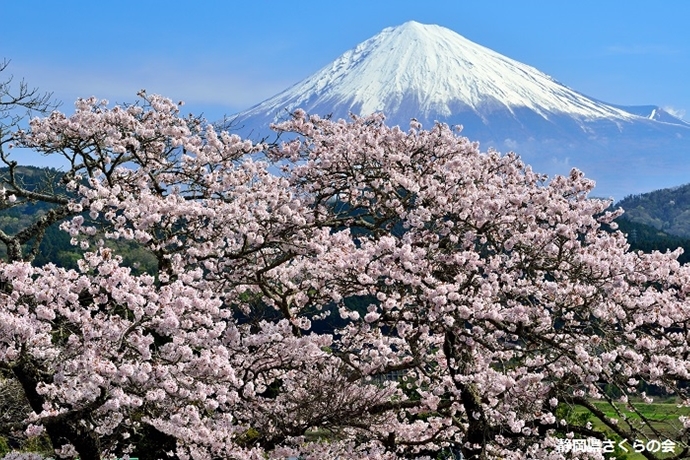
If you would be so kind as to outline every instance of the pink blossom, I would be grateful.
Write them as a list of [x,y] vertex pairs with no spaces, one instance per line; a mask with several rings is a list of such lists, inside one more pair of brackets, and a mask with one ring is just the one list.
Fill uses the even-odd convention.
[[[298,111],[274,129],[298,135],[279,145],[257,144],[180,115],[178,103],[142,91],[140,104],[110,108],[95,98],[78,100],[74,115],[55,114],[31,121],[31,130],[19,136],[22,145],[50,155],[66,155],[75,166],[68,185],[72,193],[61,228],[87,250],[74,271],[16,261],[0,264],[0,333],[0,367],[18,372],[40,369],[32,386],[44,406],[25,421],[27,433],[51,432],[54,420],[102,439],[101,456],[125,454],[143,426],[173,437],[179,458],[410,458],[460,449],[466,457],[560,459],[554,439],[572,433],[571,421],[556,419],[560,403],[601,417],[588,403],[609,396],[603,388],[617,388],[620,404],[636,404],[640,382],[657,386],[687,402],[690,366],[684,329],[689,319],[690,270],[677,262],[678,252],[644,254],[630,252],[623,233],[606,233],[601,226],[621,213],[607,210],[610,202],[587,197],[594,184],[578,171],[549,179],[532,171],[515,155],[479,151],[478,146],[440,123],[426,130],[414,121],[409,131],[386,126],[382,114],[336,122]],[[157,273],[137,275],[122,263],[118,240],[126,240],[157,261]],[[87,437],[74,436],[66,446],[53,446],[61,455],[85,457]],[[334,433],[326,442],[313,442],[308,433]]]

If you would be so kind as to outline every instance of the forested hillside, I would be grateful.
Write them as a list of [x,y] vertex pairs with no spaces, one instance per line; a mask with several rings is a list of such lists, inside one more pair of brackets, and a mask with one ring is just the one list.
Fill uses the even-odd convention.
[[[674,250],[679,247],[683,248],[684,252],[679,258],[680,263],[686,263],[690,261],[690,239],[667,233],[652,226],[636,222],[626,218],[621,217],[616,220],[619,230],[626,234],[631,250],[639,250],[648,253],[654,250],[664,252],[667,250]],[[627,217],[627,213],[623,215]]]
[[[38,265],[43,265],[48,262],[52,262],[64,267],[72,268],[76,267],[76,260],[80,257],[81,251],[71,245],[69,235],[55,226],[51,226],[46,230],[46,234],[39,246],[35,261]],[[0,230],[9,235],[14,235],[26,228],[39,216],[44,215],[56,205],[42,201],[27,201],[18,204],[11,202],[2,202],[3,209],[0,213]],[[61,181],[62,174],[57,170],[49,168],[27,167],[18,167],[15,173],[15,179],[26,189],[33,192],[43,191],[48,188],[66,193]],[[8,168],[1,168],[0,173],[0,179],[4,183],[9,182],[9,172]],[[7,248],[5,244],[0,244],[0,256],[5,260],[7,253]]]
[[666,189],[657,190],[646,194],[630,195],[616,204],[626,210],[625,216],[627,220],[651,226],[668,234],[690,238],[690,184]]
[[[42,266],[48,263],[53,263],[60,267],[69,268],[77,268],[76,262],[81,258],[84,251],[78,246],[71,244],[71,236],[66,232],[61,230],[56,224],[47,228],[44,236],[39,245],[34,262],[38,266]],[[18,204],[10,202],[0,202],[0,230],[8,235],[15,235],[25,229],[39,217],[45,214],[56,205],[42,201],[26,200]],[[26,189],[33,192],[45,192],[58,193],[68,195],[62,181],[63,173],[53,168],[42,168],[30,166],[21,166],[16,169],[14,179]],[[118,251],[123,257],[123,264],[134,268],[135,272],[154,271],[156,266],[153,257],[134,242],[118,241]],[[0,168],[0,181],[7,184],[9,172],[7,168]],[[0,242],[0,258],[5,259],[7,255],[7,246]],[[32,246],[35,241],[29,241],[26,246]],[[114,242],[108,241],[106,246],[113,246]]]

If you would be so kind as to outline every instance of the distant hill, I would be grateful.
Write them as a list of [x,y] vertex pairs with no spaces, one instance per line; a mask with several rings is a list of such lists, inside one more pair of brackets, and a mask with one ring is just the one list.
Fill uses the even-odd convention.
[[690,262],[690,239],[667,233],[649,225],[644,224],[620,217],[616,221],[619,230],[627,235],[628,242],[632,251],[641,251],[647,253],[654,251],[666,252],[668,250],[672,251],[680,247],[684,248],[684,253],[677,259],[684,264]]
[[[60,267],[77,269],[77,260],[81,258],[84,251],[77,246],[71,245],[71,238],[67,232],[60,230],[57,223],[48,228],[40,245],[38,253],[33,263],[37,266],[53,263]],[[26,201],[7,207],[0,206],[0,230],[10,235],[15,235],[51,209],[57,205],[36,201]],[[55,169],[30,166],[19,166],[15,172],[15,178],[26,190],[47,192],[53,191],[63,195],[69,194],[61,181],[63,173]],[[133,241],[120,241],[116,243],[111,241],[107,245],[116,249],[123,258],[123,264],[134,268],[134,272],[144,272],[155,273],[156,259]],[[7,184],[9,172],[7,168],[0,168],[0,187]],[[7,249],[4,244],[0,242],[0,260],[6,260]]]
[[625,211],[625,219],[634,222],[647,225],[668,234],[686,238],[690,238],[690,184],[654,191],[645,194],[629,195],[617,203],[616,207],[621,206]]
[[[49,261],[65,267],[76,268],[76,260],[80,257],[81,251],[70,245],[70,236],[55,225],[48,228],[35,261],[36,265],[43,265]],[[27,201],[4,208],[0,207],[0,230],[10,235],[15,235],[55,206],[44,202]],[[25,189],[35,192],[46,192],[51,189],[60,193],[67,193],[61,182],[62,173],[52,168],[42,168],[30,166],[19,166],[15,172],[15,178]],[[0,184],[6,184],[9,179],[9,169],[0,167]],[[0,259],[6,259],[7,249],[4,244],[0,243]]]

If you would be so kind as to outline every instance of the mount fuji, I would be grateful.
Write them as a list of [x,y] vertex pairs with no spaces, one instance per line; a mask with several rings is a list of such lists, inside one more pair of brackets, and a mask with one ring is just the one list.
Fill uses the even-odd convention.
[[406,128],[413,117],[429,128],[435,121],[464,126],[461,134],[479,142],[482,149],[494,148],[500,151],[516,151],[535,171],[551,174],[567,174],[572,166],[583,170],[587,176],[598,181],[593,195],[620,198],[626,195],[690,182],[690,124],[655,106],[628,107],[604,103],[573,90],[533,67],[511,59],[471,41],[444,27],[408,22],[397,27],[387,28],[375,36],[363,42],[311,76],[269,99],[232,117],[240,133],[255,138],[270,136],[269,124],[287,118],[290,112],[300,107],[309,113],[338,118],[384,112],[388,124]]

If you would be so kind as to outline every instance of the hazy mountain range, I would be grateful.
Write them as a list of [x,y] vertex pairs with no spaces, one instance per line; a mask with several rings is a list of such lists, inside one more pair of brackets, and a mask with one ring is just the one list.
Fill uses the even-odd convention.
[[269,135],[268,124],[286,117],[295,108],[303,108],[309,113],[345,118],[351,113],[364,115],[379,111],[386,113],[388,123],[406,128],[413,117],[427,126],[439,121],[454,125],[463,125],[463,135],[480,142],[481,148],[517,152],[538,172],[566,174],[574,165],[598,182],[594,195],[621,198],[628,195],[690,182],[690,124],[653,105],[629,107],[605,103],[577,92],[535,68],[511,59],[471,41],[444,27],[408,22],[397,27],[388,28],[353,48],[311,76],[261,103],[234,116],[239,133],[257,138]]

